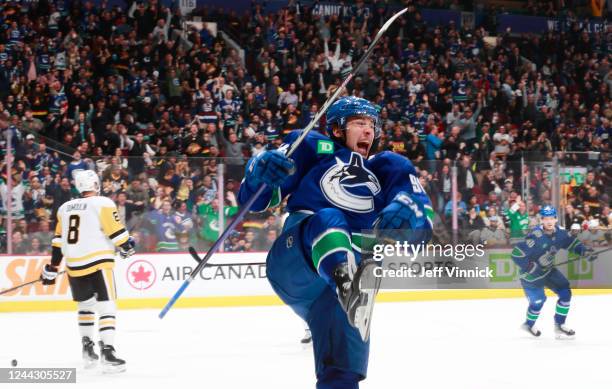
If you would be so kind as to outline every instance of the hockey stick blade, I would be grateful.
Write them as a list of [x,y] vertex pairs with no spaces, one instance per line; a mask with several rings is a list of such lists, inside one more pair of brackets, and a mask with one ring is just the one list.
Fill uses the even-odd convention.
[[190,254],[196,262],[200,263],[202,260],[197,252],[194,247],[190,246],[189,245],[188,250]]
[[[251,266],[266,265],[266,264],[265,260],[264,262],[258,261],[260,262],[249,262],[239,263],[241,262],[225,263],[219,264],[207,263],[205,267],[214,267],[237,266]],[[197,252],[193,247],[189,247],[189,252],[196,262],[200,263],[202,260],[199,256]]]
[[[380,39],[392,24],[403,14],[409,9],[405,8],[395,14],[381,27],[363,55],[359,60],[356,65],[332,95],[328,98],[291,146],[286,155],[288,158],[292,155],[308,134],[320,120],[344,89],[357,73],[359,69],[370,56]],[[168,311],[192,281],[196,275],[200,272],[210,258],[218,249],[223,243],[234,229],[242,220],[255,202],[266,189],[267,185],[263,182],[258,189],[241,208],[232,221],[221,234],[191,275],[187,278],[176,293],[168,302],[159,315],[160,319],[164,317]]]

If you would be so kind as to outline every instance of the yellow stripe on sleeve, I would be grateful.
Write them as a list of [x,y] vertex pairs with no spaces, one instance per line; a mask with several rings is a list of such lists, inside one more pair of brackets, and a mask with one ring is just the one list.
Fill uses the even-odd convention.
[[100,219],[103,230],[106,236],[108,236],[115,245],[118,246],[124,243],[129,237],[128,233],[121,221],[116,207],[102,207],[100,213]]
[[61,218],[58,210],[58,212],[56,217],[57,221],[55,229],[55,235],[53,239],[52,240],[52,246],[55,247],[61,248],[62,246],[62,229]]

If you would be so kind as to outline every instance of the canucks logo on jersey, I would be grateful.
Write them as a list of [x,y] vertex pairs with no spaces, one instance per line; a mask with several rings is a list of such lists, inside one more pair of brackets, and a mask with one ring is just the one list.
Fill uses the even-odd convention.
[[322,176],[319,184],[322,192],[326,199],[332,204],[340,208],[351,211],[361,213],[366,213],[374,210],[374,197],[380,192],[381,188],[379,181],[373,173],[365,167],[362,156],[353,152],[348,163],[343,162],[340,158],[336,157],[336,164],[331,166]]

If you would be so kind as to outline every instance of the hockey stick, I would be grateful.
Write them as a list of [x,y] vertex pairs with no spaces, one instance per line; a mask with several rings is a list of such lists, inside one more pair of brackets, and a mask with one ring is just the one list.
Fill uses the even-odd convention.
[[[584,258],[586,256],[580,256],[577,258],[573,258],[575,259],[568,260],[558,263],[554,264],[554,266],[559,266],[574,262],[578,261]],[[589,256],[594,255],[599,255],[608,251],[612,250],[612,247],[597,251],[599,252],[596,252],[590,253]]]
[[[6,290],[0,291],[0,295],[7,294],[11,292],[19,289],[26,286],[37,283],[37,282],[41,282],[42,280],[43,279],[39,278],[38,279],[24,283],[22,284]],[[67,272],[65,270],[57,273],[58,276],[63,274]]]
[[[342,83],[330,97],[326,101],[314,117],[291,146],[286,155],[288,158],[292,155],[303,140],[319,121],[329,108],[335,101],[344,89],[357,73],[359,69],[371,55],[378,42],[394,21],[407,11],[406,7],[392,16],[379,30],[363,55]],[[264,182],[251,197],[242,207],[238,213],[206,254],[202,260],[177,291],[171,298],[159,314],[159,319],[163,318],[193,280],[198,273],[202,270],[206,263],[217,250],[247,213],[266,188]],[[193,254],[191,248],[189,252]]]
[[[206,267],[213,267],[234,266],[249,266],[266,265],[266,262],[246,262],[244,263],[236,263],[214,264],[210,263],[205,266]],[[189,252],[192,256],[196,262],[200,263],[203,260],[199,256],[197,252],[194,247],[189,247]]]

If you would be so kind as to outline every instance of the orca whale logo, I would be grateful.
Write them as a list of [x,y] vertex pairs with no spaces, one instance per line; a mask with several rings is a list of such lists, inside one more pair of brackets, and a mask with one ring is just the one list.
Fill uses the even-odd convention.
[[350,161],[346,163],[336,156],[336,164],[329,168],[323,175],[320,181],[320,185],[322,192],[328,201],[338,207],[350,211],[360,213],[367,213],[374,210],[374,197],[382,190],[378,180],[374,174],[364,166],[364,162],[362,156],[356,153],[351,153]]

